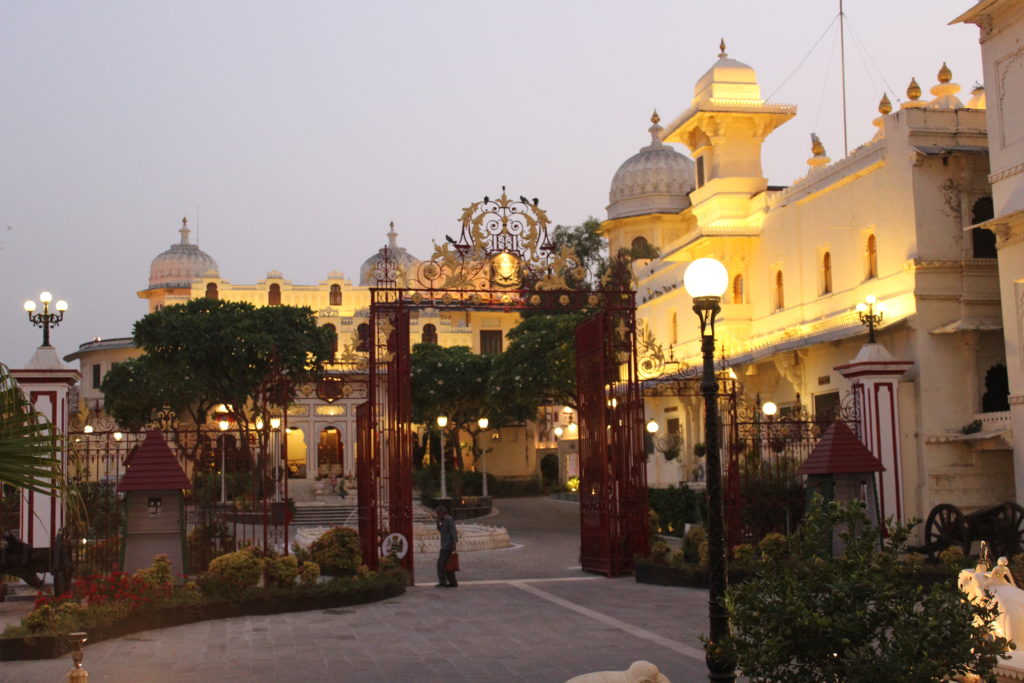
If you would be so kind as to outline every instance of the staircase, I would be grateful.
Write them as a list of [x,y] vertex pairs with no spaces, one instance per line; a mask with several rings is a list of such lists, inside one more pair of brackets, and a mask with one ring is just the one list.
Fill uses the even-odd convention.
[[358,512],[355,497],[351,496],[342,503],[302,505],[297,503],[295,514],[291,522],[291,526],[317,526],[321,527],[338,526],[346,526],[358,529]]

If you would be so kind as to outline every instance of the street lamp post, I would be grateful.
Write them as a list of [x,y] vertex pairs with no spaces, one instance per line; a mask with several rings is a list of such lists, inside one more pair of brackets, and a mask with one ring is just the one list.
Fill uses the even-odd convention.
[[218,421],[218,426],[221,432],[221,499],[220,501],[222,505],[226,504],[226,437],[225,433],[231,423],[226,419],[222,419]]
[[868,327],[869,335],[868,343],[876,344],[875,329],[880,324],[884,317],[885,307],[884,303],[878,301],[874,295],[868,295],[863,303],[858,303],[856,307],[856,311],[862,324]]
[[50,347],[50,328],[58,326],[61,321],[68,307],[67,301],[58,300],[55,305],[56,313],[50,313],[49,306],[52,301],[52,293],[43,291],[38,298],[43,305],[43,311],[39,313],[33,313],[36,309],[36,302],[31,300],[24,301],[24,309],[28,315],[29,320],[35,325],[43,328],[43,347]]
[[436,421],[440,429],[440,466],[441,496],[442,499],[447,499],[446,470],[445,467],[445,436],[444,429],[448,423],[448,418],[445,416],[438,416]]
[[[487,466],[486,455],[485,451],[481,448],[482,478],[482,496],[487,498],[488,494]],[[489,419],[486,417],[480,417],[477,423],[482,433],[487,430],[489,423]]]
[[703,369],[701,388],[705,403],[706,481],[708,504],[707,528],[708,532],[709,635],[706,644],[706,660],[711,681],[735,681],[735,663],[720,647],[729,632],[728,616],[724,603],[727,580],[727,563],[724,532],[724,516],[722,492],[722,476],[719,447],[717,398],[718,394],[718,382],[714,365],[714,321],[720,310],[720,300],[728,285],[728,273],[721,263],[711,258],[700,258],[690,263],[684,274],[684,287],[693,299],[693,310],[700,320]]

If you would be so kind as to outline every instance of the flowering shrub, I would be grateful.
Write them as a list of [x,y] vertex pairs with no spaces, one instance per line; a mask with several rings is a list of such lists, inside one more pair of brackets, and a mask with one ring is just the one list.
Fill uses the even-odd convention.
[[311,544],[309,554],[312,561],[318,564],[322,573],[337,576],[351,576],[361,563],[360,539],[353,529],[345,527],[335,527],[326,532]]

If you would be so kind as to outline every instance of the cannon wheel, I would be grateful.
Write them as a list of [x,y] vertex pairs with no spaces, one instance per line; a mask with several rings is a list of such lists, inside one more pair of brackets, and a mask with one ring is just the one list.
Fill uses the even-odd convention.
[[925,543],[931,554],[941,551],[955,544],[959,544],[965,555],[969,553],[971,540],[966,518],[959,508],[950,504],[940,504],[933,508],[927,518],[925,528]]
[[996,557],[1003,556],[1009,558],[1018,553],[1024,548],[1024,508],[1014,502],[1007,502],[1002,505],[995,514],[994,534],[991,540],[992,552]]

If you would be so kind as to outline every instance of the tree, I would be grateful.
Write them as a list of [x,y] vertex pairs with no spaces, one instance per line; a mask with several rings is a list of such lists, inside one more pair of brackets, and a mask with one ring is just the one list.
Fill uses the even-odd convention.
[[[145,353],[122,370],[112,371],[101,387],[113,416],[123,424],[140,425],[159,405],[167,404],[191,417],[197,433],[217,404],[226,404],[241,433],[252,433],[251,426],[268,423],[271,412],[289,405],[296,389],[302,383],[316,380],[333,354],[334,334],[328,327],[318,327],[312,309],[287,306],[255,307],[251,304],[202,298],[164,308],[143,317],[134,325],[134,341]],[[266,428],[255,430],[261,456],[266,450],[269,433]],[[240,440],[244,452],[249,448],[248,439]]]
[[492,419],[495,425],[520,423],[535,419],[539,406],[547,404],[576,406],[575,328],[584,317],[584,313],[561,313],[528,316],[508,333],[509,344],[507,350],[495,358],[491,375],[489,403],[495,407]]
[[600,220],[590,217],[580,225],[570,226],[558,225],[552,230],[550,241],[556,253],[565,245],[573,250],[587,274],[583,279],[579,278],[570,272],[565,274],[566,281],[572,289],[582,289],[595,288],[607,265],[607,242],[601,234]]
[[444,347],[433,344],[415,344],[411,353],[412,421],[435,428],[437,416],[446,416],[449,422],[445,430],[447,444],[454,450],[458,468],[463,469],[458,436],[460,429],[475,435],[479,430],[477,419],[489,415],[494,409],[488,402],[488,386],[493,356],[475,354],[466,346]]
[[[989,625],[995,615],[994,609],[970,603],[957,587],[953,576],[925,590],[914,566],[901,560],[911,528],[890,523],[890,536],[883,540],[857,501],[848,504],[826,503],[816,495],[797,534],[790,538],[790,553],[762,557],[754,580],[729,588],[726,598],[733,633],[722,646],[735,654],[738,667],[753,681],[818,681],[864,683],[884,680],[909,682],[944,681],[957,674],[973,673],[994,681],[992,670],[1008,646],[1006,639],[993,636]],[[834,532],[846,547],[840,555],[831,553]]]
[[26,490],[49,494],[52,489],[63,490],[64,486],[61,475],[57,434],[52,424],[41,415],[26,398],[6,366],[0,363],[0,483]]

